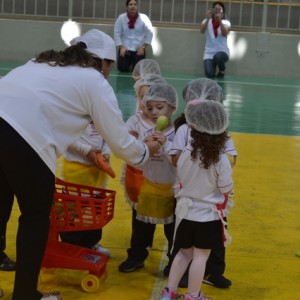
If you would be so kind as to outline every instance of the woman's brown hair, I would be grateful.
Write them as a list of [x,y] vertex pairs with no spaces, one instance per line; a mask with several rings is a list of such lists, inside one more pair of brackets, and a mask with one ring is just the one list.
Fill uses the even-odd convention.
[[51,66],[78,66],[87,68],[90,67],[94,68],[100,72],[102,71],[102,60],[96,57],[89,53],[85,50],[86,46],[84,43],[80,43],[69,47],[62,51],[49,50],[42,52],[36,56],[35,62],[40,63],[46,63]]

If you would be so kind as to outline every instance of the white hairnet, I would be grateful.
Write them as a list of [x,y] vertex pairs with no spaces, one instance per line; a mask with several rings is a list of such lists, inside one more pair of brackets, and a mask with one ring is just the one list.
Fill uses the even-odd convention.
[[222,103],[223,99],[223,91],[220,85],[215,81],[210,79],[204,78],[198,78],[188,83],[185,87],[183,91],[183,97],[186,103],[187,103],[192,100],[197,99],[204,99],[217,101]]
[[222,104],[218,102],[204,99],[197,99],[189,101],[185,109],[185,116],[188,124],[196,130],[200,132],[207,133],[212,135],[221,134],[227,129],[228,125],[228,120],[226,112]]
[[138,80],[135,82],[134,87],[136,95],[138,95],[139,91],[142,86],[150,86],[154,84],[161,83],[161,84],[165,84],[167,83],[165,79],[159,75],[155,74],[146,74],[146,75],[142,77]]
[[176,90],[172,85],[166,84],[155,84],[150,86],[148,90],[145,94],[143,98],[143,102],[146,104],[147,102],[152,100],[155,101],[160,101],[168,103],[171,107],[177,108],[178,104],[178,98]]
[[144,76],[148,74],[152,74],[161,75],[160,67],[158,63],[155,60],[151,59],[143,59],[139,61],[135,66],[132,73],[132,77],[136,80],[137,80]]

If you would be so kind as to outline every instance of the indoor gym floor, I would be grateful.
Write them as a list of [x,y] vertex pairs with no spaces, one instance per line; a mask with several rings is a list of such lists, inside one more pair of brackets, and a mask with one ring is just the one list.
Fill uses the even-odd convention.
[[[230,116],[230,129],[238,154],[237,164],[234,169],[234,178],[235,184],[234,193],[235,205],[229,217],[229,232],[233,238],[232,244],[228,247],[226,257],[226,277],[232,280],[232,286],[224,291],[204,284],[202,288],[206,296],[221,300],[246,300],[254,299],[295,300],[300,299],[300,258],[295,255],[296,250],[300,250],[300,191],[299,187],[300,171],[300,80],[231,76],[230,74],[218,83],[223,86],[225,97],[224,105]],[[113,219],[104,229],[101,244],[110,249],[112,256],[107,265],[107,278],[101,282],[99,290],[95,293],[85,293],[79,285],[84,272],[73,270],[50,270],[42,272],[40,278],[40,290],[61,290],[64,300],[84,299],[89,300],[99,299],[104,300],[158,300],[162,289],[167,282],[161,273],[166,263],[165,250],[165,240],[161,226],[157,226],[154,244],[145,263],[145,268],[127,274],[118,272],[118,266],[126,257],[126,250],[130,241],[131,210],[124,200],[123,187],[119,184],[122,161],[112,156],[112,164],[119,177],[109,181],[108,188],[117,191],[115,214]],[[116,92],[125,120],[135,111],[135,99],[133,93],[133,81],[129,74],[120,74],[114,71],[109,79]],[[182,112],[183,106],[181,93],[185,84],[200,75],[194,74],[162,73],[167,81],[176,87],[181,104],[178,112]],[[7,254],[15,259],[15,235],[19,211],[16,204],[11,219],[8,225]],[[1,299],[11,299],[13,284],[14,272],[0,272],[0,286],[5,290],[5,296]],[[4,75],[14,64],[1,64],[0,75]]]

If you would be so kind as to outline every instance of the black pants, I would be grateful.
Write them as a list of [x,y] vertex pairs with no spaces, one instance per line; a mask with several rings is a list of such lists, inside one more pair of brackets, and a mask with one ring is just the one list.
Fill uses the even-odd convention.
[[[6,248],[6,237],[7,223],[9,220],[11,214],[13,203],[14,198],[13,196],[7,198],[6,201],[1,201],[0,199],[0,263],[6,256],[6,254],[4,252]],[[1,186],[1,182],[0,184]]]
[[[55,176],[39,156],[32,148],[10,125],[0,118],[0,201],[6,203],[2,205],[10,208],[14,195],[16,195],[21,214],[19,218],[19,223],[17,235],[16,252],[16,270],[14,288],[12,300],[23,300],[24,298],[32,300],[40,300],[42,295],[37,290],[38,277],[48,237],[49,225],[49,218],[50,210],[53,199]],[[7,210],[4,219],[8,220],[11,210]]]
[[139,61],[145,58],[145,53],[144,51],[144,55],[137,55],[137,52],[135,51],[131,51],[127,50],[125,56],[120,56],[120,52],[119,51],[118,58],[117,67],[120,72],[132,72],[132,71],[137,63]]
[[[156,227],[156,224],[147,223],[140,221],[136,219],[136,212],[137,211],[133,210],[132,229],[132,233],[130,247],[127,251],[128,253],[128,260],[140,261],[144,261],[148,256],[148,252],[147,248],[152,245],[153,240]],[[168,251],[167,255],[170,259],[171,254],[171,250],[174,230],[174,222],[164,225],[164,234],[167,239],[168,243]]]

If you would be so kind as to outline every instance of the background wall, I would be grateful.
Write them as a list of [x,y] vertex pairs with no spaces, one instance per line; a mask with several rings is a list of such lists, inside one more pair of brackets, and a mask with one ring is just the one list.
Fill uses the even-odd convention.
[[[230,60],[227,65],[227,72],[230,74],[248,76],[265,76],[295,78],[299,78],[300,74],[300,62],[298,50],[300,39],[298,35],[246,32],[237,32],[231,31],[229,39],[229,44],[232,54]],[[66,47],[60,36],[60,31],[62,26],[62,22],[48,22],[40,21],[0,19],[0,38],[1,42],[0,55],[0,61],[23,62],[35,56],[35,54],[45,50],[52,49],[60,50]],[[203,75],[203,65],[202,60],[205,41],[205,35],[201,34],[199,30],[191,29],[167,28],[155,28],[155,39],[158,43],[153,43],[153,49],[147,49],[147,57],[156,59],[159,63],[163,71],[171,71],[192,73]],[[92,28],[97,28],[113,36],[113,25],[89,24],[80,24],[81,31],[84,32]]]

